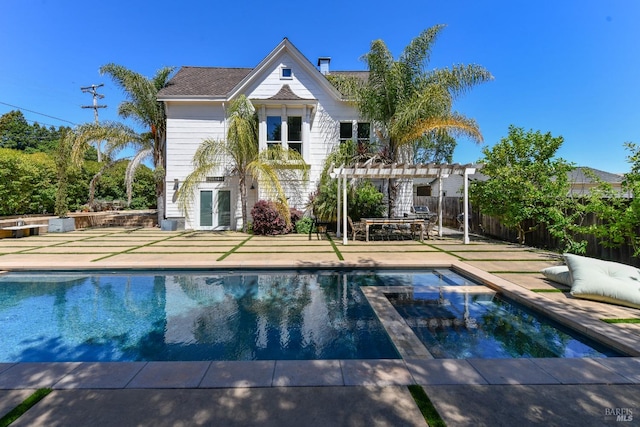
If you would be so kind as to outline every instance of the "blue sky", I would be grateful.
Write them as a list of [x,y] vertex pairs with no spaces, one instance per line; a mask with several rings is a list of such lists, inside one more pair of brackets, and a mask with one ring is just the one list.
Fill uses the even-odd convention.
[[[113,62],[149,76],[162,66],[223,66],[254,67],[286,36],[313,63],[320,56],[330,56],[333,70],[353,70],[366,69],[360,57],[368,51],[371,40],[383,39],[396,58],[407,44],[424,29],[439,23],[447,25],[434,48],[429,68],[447,66],[458,63],[477,63],[491,71],[496,80],[473,89],[455,104],[458,111],[477,120],[489,147],[506,135],[509,124],[565,137],[559,156],[575,164],[615,172],[628,172],[624,141],[640,142],[640,56],[637,46],[640,41],[640,3],[636,0],[542,0],[532,1],[500,0],[334,1],[313,2],[269,1],[222,2],[202,0],[165,1],[109,0],[4,0],[0,17],[0,115],[15,109],[8,104],[52,116],[56,119],[25,111],[26,119],[54,126],[85,122],[93,121],[93,111],[79,106],[92,104],[91,95],[81,93],[80,87],[103,83],[101,103],[109,106],[99,111],[101,120],[117,120],[117,106],[124,97],[108,78],[98,73],[99,66]],[[454,155],[454,162],[473,162],[481,157],[481,146],[461,139]]]

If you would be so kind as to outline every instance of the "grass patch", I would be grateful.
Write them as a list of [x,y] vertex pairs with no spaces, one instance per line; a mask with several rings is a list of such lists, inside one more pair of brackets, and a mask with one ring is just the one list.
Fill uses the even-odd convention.
[[600,319],[603,321],[607,323],[614,324],[624,323],[629,324],[640,324],[640,318],[618,318],[616,319]]
[[331,237],[327,232],[326,234],[325,234],[331,245],[339,260],[343,262],[344,258],[341,253],[337,246]]
[[223,260],[232,254],[245,244],[247,242],[253,238],[253,235],[251,235],[235,246],[230,250],[217,259],[216,261],[221,261]]
[[430,400],[422,387],[418,385],[409,385],[408,388],[412,396],[419,408],[425,420],[430,427],[446,427],[445,423]]
[[531,289],[532,292],[541,293],[560,293],[565,292],[564,290],[554,288],[552,289],[545,288],[547,289]]
[[45,388],[37,390],[20,404],[0,419],[0,427],[7,427],[21,416],[27,411],[51,392],[52,390],[48,388]]

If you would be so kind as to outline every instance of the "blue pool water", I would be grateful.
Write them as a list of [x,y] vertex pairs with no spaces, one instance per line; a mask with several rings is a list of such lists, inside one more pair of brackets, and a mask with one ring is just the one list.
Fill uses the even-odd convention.
[[546,358],[605,357],[620,356],[622,355],[524,307],[497,294],[484,291],[476,292],[434,291],[414,291],[409,294],[386,294],[392,304],[435,358]]
[[[417,290],[476,284],[450,270],[436,269],[419,272],[385,271],[346,272],[326,271],[248,271],[234,273],[188,272],[104,273],[12,273],[0,276],[0,362],[55,361],[281,360],[345,359],[384,359],[401,357],[361,291],[359,286],[405,286]],[[455,328],[436,332],[439,340],[429,341],[416,330],[432,353],[444,357],[466,357],[470,354],[495,355],[495,352],[468,353],[466,349],[477,341],[476,336],[460,334]],[[530,335],[532,331],[517,332],[516,327],[528,327],[528,320],[516,322],[507,330],[496,321],[491,329],[483,326],[483,330],[495,339],[481,346],[497,345],[501,341],[514,341],[508,345],[520,348],[522,339],[512,339],[513,334]],[[577,345],[545,327],[538,335],[551,336],[565,351],[552,353],[561,356],[579,354],[571,350]],[[495,315],[478,300],[477,312],[481,315]],[[406,312],[407,304],[397,308],[412,323],[414,314]],[[438,349],[460,346],[454,356]],[[522,313],[510,313],[504,317],[518,318]],[[547,353],[537,352],[523,357],[536,357]],[[457,303],[448,308],[461,311]],[[446,296],[455,303],[457,296]],[[506,353],[520,352],[509,348]]]
[[183,273],[173,274],[114,274],[104,275],[60,274],[32,275],[10,274],[0,277],[0,331],[2,335],[0,362],[34,361],[247,360],[299,359],[346,359],[399,358],[398,353],[356,283],[337,273],[302,273],[292,272],[227,274]]

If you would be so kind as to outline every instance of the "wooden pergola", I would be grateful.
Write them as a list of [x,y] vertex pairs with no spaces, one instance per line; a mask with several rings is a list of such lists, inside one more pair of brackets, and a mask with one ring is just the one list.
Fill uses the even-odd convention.
[[[468,245],[469,239],[468,220],[469,216],[468,207],[468,177],[482,166],[471,164],[462,165],[458,164],[401,164],[361,163],[353,165],[335,168],[331,176],[338,179],[337,210],[337,237],[342,236],[344,245],[348,245],[347,222],[347,179],[365,178],[370,179],[402,179],[425,178],[445,178],[451,175],[464,175],[464,217],[463,228],[464,232],[463,243]],[[441,184],[438,199],[439,233],[442,237],[442,186]],[[342,198],[340,189],[342,186]]]

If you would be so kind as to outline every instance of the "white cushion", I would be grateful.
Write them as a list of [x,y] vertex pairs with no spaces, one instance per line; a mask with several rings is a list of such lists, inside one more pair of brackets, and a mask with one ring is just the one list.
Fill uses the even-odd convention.
[[546,268],[540,271],[546,278],[550,280],[567,286],[571,286],[571,277],[569,269],[565,264],[560,266],[554,266]]
[[594,259],[566,253],[564,257],[570,272],[572,284],[571,294],[576,297],[622,305],[636,308],[640,308],[640,270],[634,267],[618,263]]

